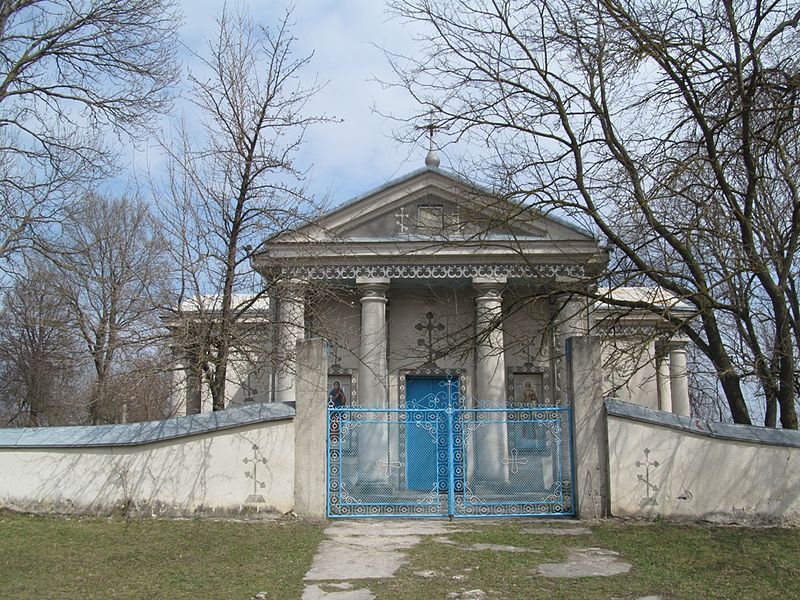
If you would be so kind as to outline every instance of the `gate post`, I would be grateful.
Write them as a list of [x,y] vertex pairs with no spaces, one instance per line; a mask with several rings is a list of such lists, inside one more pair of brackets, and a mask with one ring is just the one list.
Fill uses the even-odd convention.
[[605,413],[603,401],[603,382],[601,340],[596,336],[575,336],[566,340],[568,378],[571,394],[574,427],[573,438],[575,479],[573,483],[577,513],[580,518],[604,517],[608,515],[608,458]]
[[295,382],[296,398],[294,465],[294,511],[300,518],[312,520],[322,520],[326,519],[327,491],[326,479],[327,459],[327,363],[321,338],[297,342],[297,366]]

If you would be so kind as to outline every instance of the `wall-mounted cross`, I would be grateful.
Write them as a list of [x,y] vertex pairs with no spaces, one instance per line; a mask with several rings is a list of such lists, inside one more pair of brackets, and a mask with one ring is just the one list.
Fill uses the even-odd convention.
[[446,328],[442,323],[435,322],[438,320],[436,316],[433,312],[429,311],[420,317],[420,321],[415,326],[416,331],[426,332],[428,338],[419,338],[417,341],[418,346],[427,348],[428,357],[426,362],[432,363],[434,359],[433,340],[433,332],[443,332]]
[[263,497],[257,493],[259,486],[262,490],[266,487],[266,483],[258,479],[258,475],[257,468],[258,464],[266,465],[267,461],[260,453],[258,445],[252,444],[253,455],[252,459],[248,457],[243,458],[243,463],[248,464],[252,464],[252,469],[245,472],[245,477],[253,480],[253,493],[246,501],[247,503],[258,502],[264,502]]
[[651,466],[653,470],[659,466],[659,461],[650,461],[649,456],[650,450],[646,447],[644,450],[645,457],[645,461],[636,461],[636,466],[640,467],[644,466],[646,470],[644,476],[641,474],[637,474],[637,479],[645,483],[646,487],[646,498],[643,498],[643,504],[650,504],[657,505],[656,498],[650,494],[651,490],[654,492],[658,491],[659,487],[655,484],[650,483],[650,474]]

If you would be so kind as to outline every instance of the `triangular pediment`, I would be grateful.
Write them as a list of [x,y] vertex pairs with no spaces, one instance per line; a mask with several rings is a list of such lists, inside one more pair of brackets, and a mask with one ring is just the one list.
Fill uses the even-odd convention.
[[507,238],[511,239],[593,241],[592,235],[581,229],[531,210],[493,195],[441,169],[426,168],[396,180],[340,206],[309,225],[276,241],[292,241],[311,240],[321,242],[352,242],[422,240],[450,240],[483,238],[490,239]]

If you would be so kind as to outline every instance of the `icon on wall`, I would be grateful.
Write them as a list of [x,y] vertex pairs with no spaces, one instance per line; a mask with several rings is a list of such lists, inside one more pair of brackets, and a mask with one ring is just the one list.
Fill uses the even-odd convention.
[[327,397],[327,403],[329,407],[338,408],[349,405],[351,396],[352,380],[351,376],[346,374],[328,376]]

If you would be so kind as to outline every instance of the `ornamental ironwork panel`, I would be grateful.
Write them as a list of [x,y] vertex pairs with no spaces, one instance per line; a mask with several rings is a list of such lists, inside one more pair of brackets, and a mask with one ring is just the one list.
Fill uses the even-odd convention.
[[368,265],[357,264],[343,265],[286,265],[279,268],[283,277],[305,280],[350,280],[360,278],[424,279],[451,279],[481,277],[501,277],[530,280],[581,279],[587,275],[587,268],[585,264],[545,263],[537,264],[388,264]]
[[[439,410],[423,410],[328,408],[328,516],[333,517],[403,516],[447,516],[447,488],[440,490],[438,475],[447,456],[439,451],[439,440],[447,431],[444,412]],[[411,438],[414,443],[401,445],[397,443],[401,436]],[[409,466],[423,468],[409,473]]]
[[444,401],[437,396],[396,408],[328,407],[327,454],[328,512],[329,517],[411,516],[424,517],[489,517],[574,515],[572,448],[572,416],[570,407],[534,406],[499,407],[485,406],[459,394],[457,402]]
[[524,408],[477,408],[460,410],[464,461],[464,493],[456,496],[454,516],[549,516],[574,514],[571,427],[571,408],[549,407],[528,407]]

